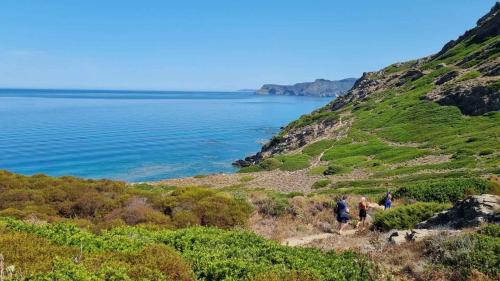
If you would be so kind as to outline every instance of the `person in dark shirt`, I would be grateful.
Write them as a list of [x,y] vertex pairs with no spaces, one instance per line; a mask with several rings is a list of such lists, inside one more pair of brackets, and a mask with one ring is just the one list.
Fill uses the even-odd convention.
[[362,197],[360,202],[359,203],[358,208],[359,206],[359,217],[360,221],[358,223],[356,227],[358,228],[360,224],[363,228],[365,226],[366,218],[367,217],[368,205],[366,198],[367,197]]
[[345,196],[342,196],[341,200],[337,201],[336,208],[336,212],[337,220],[339,224],[339,232],[341,232],[346,228],[349,218],[349,210],[347,202],[347,195],[343,195]]

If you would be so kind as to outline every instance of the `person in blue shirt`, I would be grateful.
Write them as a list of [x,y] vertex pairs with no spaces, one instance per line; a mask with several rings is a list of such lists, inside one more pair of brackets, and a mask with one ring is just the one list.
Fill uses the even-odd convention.
[[349,210],[347,202],[348,195],[343,195],[345,196],[342,196],[341,200],[337,201],[336,208],[336,212],[337,220],[339,224],[339,232],[341,232],[346,228],[349,218]]
[[388,192],[387,192],[384,204],[384,210],[389,209],[391,208],[392,204],[392,195],[390,191]]

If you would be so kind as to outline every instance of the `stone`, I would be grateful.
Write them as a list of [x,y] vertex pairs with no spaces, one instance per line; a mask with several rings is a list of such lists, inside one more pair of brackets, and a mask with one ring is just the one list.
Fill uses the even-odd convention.
[[393,244],[398,245],[407,242],[407,237],[406,239],[407,233],[407,231],[394,231],[389,234],[388,241]]
[[448,66],[444,63],[439,63],[436,67],[436,69],[439,69]]
[[328,233],[332,233],[336,230],[335,229],[330,223],[326,222],[323,222],[319,224],[319,228],[324,232]]
[[415,227],[418,229],[459,229],[479,226],[483,223],[489,222],[490,223],[500,223],[500,214],[498,213],[500,209],[500,196],[486,194],[482,195],[471,196],[464,200],[458,202],[451,208],[437,214],[425,221],[420,223]]
[[451,71],[447,73],[446,73],[439,77],[435,83],[437,85],[441,85],[453,79],[459,75],[459,72],[457,71]]
[[463,114],[476,116],[481,115],[487,112],[500,110],[500,92],[492,87],[482,85],[480,81],[473,81],[465,84],[463,83],[447,89],[441,89],[431,92],[423,98],[434,101],[441,105],[450,105],[457,106]]

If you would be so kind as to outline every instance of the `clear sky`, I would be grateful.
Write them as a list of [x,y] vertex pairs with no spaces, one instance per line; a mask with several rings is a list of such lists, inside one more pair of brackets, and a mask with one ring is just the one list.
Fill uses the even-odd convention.
[[390,1],[276,0],[225,0],[175,1],[77,0],[0,0],[0,87],[126,89],[199,90],[231,90],[260,87],[264,83],[292,83],[313,80],[317,78],[336,79],[359,76],[365,71],[373,71],[395,62],[421,57],[438,51],[442,45],[475,25],[476,20],[487,12],[496,1],[490,0],[399,0]]

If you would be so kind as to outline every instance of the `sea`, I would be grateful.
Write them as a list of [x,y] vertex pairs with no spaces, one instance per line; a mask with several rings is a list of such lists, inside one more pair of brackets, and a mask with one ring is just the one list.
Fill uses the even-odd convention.
[[261,146],[289,122],[330,102],[332,98],[285,96],[267,96],[257,95],[252,92],[203,92],[145,91],[0,89],[0,169],[27,175],[43,173],[53,176],[69,175],[87,178],[104,178],[135,182],[154,181],[171,178],[218,173],[231,173],[237,171],[230,163],[261,150]]

